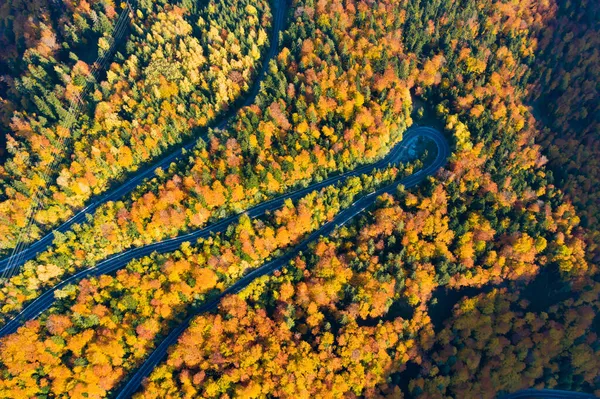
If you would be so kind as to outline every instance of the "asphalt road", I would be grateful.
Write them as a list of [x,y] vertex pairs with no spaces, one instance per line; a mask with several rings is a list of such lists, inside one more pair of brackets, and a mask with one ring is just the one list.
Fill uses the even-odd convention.
[[[321,236],[329,235],[335,228],[344,224],[373,204],[378,196],[385,193],[394,193],[400,183],[407,188],[416,186],[429,176],[433,175],[445,164],[450,153],[450,149],[447,142],[440,132],[430,127],[415,127],[409,129],[405,134],[403,140],[382,160],[376,163],[327,180],[291,194],[288,198],[297,199],[308,192],[343,179],[349,176],[367,173],[374,168],[394,164],[402,157],[407,148],[407,143],[418,137],[424,137],[434,142],[437,148],[437,154],[435,160],[425,167],[414,174],[400,181],[382,188],[363,197],[341,212],[332,220],[310,235],[299,244],[282,256],[265,264],[250,272],[224,291],[215,299],[199,307],[173,330],[163,340],[140,367],[122,387],[116,398],[129,398],[138,390],[143,379],[148,376],[158,363],[166,357],[168,348],[175,343],[194,317],[202,313],[216,310],[220,301],[224,296],[240,292],[255,279],[264,275],[269,274],[285,265],[300,252],[306,250],[309,244]],[[282,204],[283,199],[276,199],[257,206],[247,213],[252,217],[256,217],[267,209],[275,209]],[[229,219],[227,225],[234,220]],[[225,228],[220,227],[220,232]]]
[[510,394],[505,395],[498,398],[501,399],[544,399],[593,399],[597,397],[592,394],[578,392],[559,390],[543,389],[539,390],[533,389],[526,389],[528,390],[523,390]]
[[[363,166],[339,175],[334,176],[309,186],[264,202],[239,214],[221,220],[202,229],[183,235],[129,250],[112,256],[100,262],[93,267],[79,271],[48,290],[28,304],[23,310],[0,329],[0,337],[14,332],[25,322],[35,318],[54,303],[54,293],[68,285],[73,284],[82,279],[112,273],[126,266],[131,260],[149,255],[155,252],[160,254],[172,252],[180,247],[182,243],[188,241],[194,243],[200,238],[205,238],[215,233],[223,232],[231,224],[237,222],[241,214],[246,214],[252,218],[262,216],[268,211],[272,211],[282,207],[286,199],[297,200],[310,192],[338,182],[352,176],[368,174],[375,168],[383,168],[389,165],[396,164],[403,156],[410,142],[420,137],[427,138],[433,141],[438,147],[438,156],[430,165],[399,182],[407,187],[412,187],[437,170],[444,164],[449,152],[448,144],[441,134],[437,130],[427,127],[412,127],[405,132],[403,140],[392,149],[386,157],[375,163]],[[331,222],[312,234],[300,247],[322,234],[329,234],[336,224],[342,224],[371,204],[377,196],[387,190],[393,192],[397,183],[390,187],[383,188],[357,201],[350,207],[342,212]]]
[[[185,157],[184,153],[192,149],[200,138],[206,138],[206,133],[178,148],[155,163],[137,172],[122,184],[94,198],[94,200],[54,230],[65,234],[74,224],[86,222],[86,214],[91,214],[103,204],[109,201],[115,201],[132,192],[144,179],[154,177],[157,168],[167,169],[171,163],[179,161]],[[227,113],[218,121],[210,126],[215,129],[224,129],[240,108],[253,104],[261,86],[263,80],[267,73],[269,61],[278,53],[279,41],[279,34],[284,28],[286,13],[288,7],[287,0],[275,0],[270,47],[263,61],[262,67],[250,90],[246,95],[244,101]],[[4,272],[9,266],[10,259],[15,259],[10,265],[11,269],[19,267],[29,260],[34,258],[49,247],[54,239],[54,233],[50,232],[18,253],[0,260],[0,273]]]
[[[174,329],[158,346],[141,366],[122,387],[116,398],[129,398],[138,390],[143,379],[166,357],[168,348],[175,343],[188,326],[193,318],[202,313],[216,310],[223,296],[240,292],[256,278],[269,274],[285,265],[300,252],[307,249],[309,243],[343,225],[372,205],[377,197],[386,192],[393,193],[400,183],[408,189],[417,185],[444,165],[450,152],[447,142],[437,130],[426,127],[414,127],[406,132],[403,140],[381,161],[330,178],[288,195],[279,197],[260,204],[244,213],[254,218],[281,207],[287,198],[298,199],[309,192],[337,182],[351,176],[355,176],[396,163],[404,154],[409,142],[419,137],[428,138],[436,144],[438,152],[435,160],[423,169],[399,182],[378,190],[359,199],[329,222],[311,234],[292,250],[254,270],[225,290],[215,299],[199,307]],[[167,253],[178,249],[183,242],[192,241],[223,231],[231,224],[238,220],[239,214],[225,219],[206,228],[188,234],[130,250],[110,257],[92,268],[81,271],[63,281],[37,298],[18,315],[0,329],[0,337],[14,332],[25,321],[34,319],[54,304],[54,292],[81,279],[111,273],[122,268],[133,259],[156,253]],[[139,171],[123,183],[94,198],[94,200],[53,231],[66,232],[75,224],[85,222],[87,214],[91,214],[104,203],[117,200],[130,193],[147,178],[153,177],[157,168],[166,169],[172,163],[181,160],[196,144],[198,139],[194,139],[159,160],[154,164]],[[270,47],[257,78],[241,104],[210,126],[214,129],[224,129],[235,114],[241,107],[250,105],[254,102],[266,73],[269,61],[275,57],[279,44],[279,34],[283,28],[288,5],[286,0],[276,0]],[[529,389],[502,396],[499,399],[535,398],[548,399],[560,398],[571,399],[594,399],[594,395],[576,392],[543,389],[539,390]],[[18,258],[18,267],[52,245],[54,234],[50,232],[18,253],[0,260],[0,273],[6,269],[11,258]]]

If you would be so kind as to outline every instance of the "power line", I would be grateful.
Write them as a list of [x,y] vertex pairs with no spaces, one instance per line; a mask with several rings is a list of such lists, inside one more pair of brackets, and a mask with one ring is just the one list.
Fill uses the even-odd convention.
[[[97,81],[98,77],[97,73],[105,67],[108,61],[110,54],[115,50],[116,44],[127,28],[127,23],[133,10],[128,0],[125,9],[121,12],[113,29],[110,46],[103,54],[98,56],[86,77],[87,84],[80,94],[76,95],[75,99],[71,100],[67,115],[62,122],[63,127],[70,129],[75,120],[75,115],[81,111],[84,105],[82,98],[86,96],[90,90],[90,85]],[[39,211],[42,204],[43,193],[41,187],[45,188],[50,178],[50,173],[56,172],[59,159],[55,156],[50,163],[39,173],[38,177],[41,177],[44,184],[41,185],[37,184],[32,195],[33,199],[28,209],[25,227],[20,230],[15,246],[9,258],[9,261],[1,276],[2,279],[11,277],[23,258],[30,234],[30,230],[34,222],[36,213]],[[68,136],[62,134],[59,138],[58,148],[62,148]]]

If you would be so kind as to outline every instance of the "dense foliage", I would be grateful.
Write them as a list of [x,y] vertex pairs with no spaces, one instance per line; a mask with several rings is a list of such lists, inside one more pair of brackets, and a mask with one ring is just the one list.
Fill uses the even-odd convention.
[[596,315],[600,309],[600,284],[596,282],[592,286],[584,287],[582,294],[572,293],[573,297],[559,302],[542,311],[529,309],[529,302],[521,297],[519,291],[502,289],[462,300],[455,307],[452,318],[447,322],[445,328],[436,335],[435,345],[427,354],[431,363],[424,369],[429,371],[424,378],[418,378],[410,382],[410,391],[414,394],[422,393],[421,397],[442,398],[468,397],[495,398],[495,393],[540,387],[589,392],[600,389],[598,382],[600,366],[600,342],[598,338],[598,331],[590,332]]
[[[382,157],[413,122],[440,125],[452,142],[453,153],[446,167],[414,190],[399,189],[378,199],[372,208],[328,237],[321,237],[279,271],[256,280],[239,294],[223,297],[216,313],[199,314],[144,384],[137,397],[354,397],[487,398],[529,387],[577,390],[600,394],[600,275],[597,268],[596,172],[592,158],[597,142],[597,8],[592,2],[404,0],[294,0],[279,53],[271,62],[255,104],[241,109],[227,128],[211,131],[186,158],[139,187],[130,197],[101,206],[89,221],[73,229],[1,287],[0,301],[3,319],[73,271],[92,266],[108,255],[194,230],[279,194]],[[243,216],[224,233],[182,246],[177,252],[134,260],[116,274],[90,278],[57,292],[57,306],[0,341],[0,396],[104,397],[114,394],[120,382],[144,360],[174,325],[243,276],[301,241],[363,193],[397,175],[395,169],[325,188],[256,221]],[[145,55],[149,66],[156,55],[144,53],[142,40],[169,51],[183,44],[220,42],[215,58],[223,69],[239,52],[233,42],[247,40],[260,51],[268,39],[244,35],[248,20],[234,15],[236,10],[246,12],[257,33],[268,25],[268,8],[212,2],[202,9],[154,5],[133,18],[131,35],[125,49],[98,88],[91,127],[96,138],[140,131],[140,142],[130,141],[131,159],[131,164],[116,166],[114,177],[148,159],[134,151],[153,153],[144,132],[154,132],[173,144],[193,128],[205,125],[244,91],[227,79],[215,87],[203,77],[193,82],[185,67],[174,75],[168,62],[142,74],[134,64]],[[63,169],[55,197],[82,178],[75,171]],[[246,47],[245,80],[246,87],[257,59]],[[87,180],[89,192],[72,196],[79,206],[95,191]],[[238,32],[229,40],[226,30],[201,29],[214,23]],[[424,107],[411,117],[412,94]],[[121,90],[148,94],[145,103]],[[170,43],[160,42],[169,33],[182,36]],[[80,172],[94,170],[92,164],[78,163]],[[110,147],[95,147],[101,155],[111,153]],[[129,146],[122,140],[115,151]]]
[[[314,245],[310,253],[296,259],[279,274],[258,280],[238,296],[228,296],[222,302],[218,313],[198,316],[170,353],[169,359],[154,371],[140,397],[196,396],[217,397],[223,395],[256,397],[268,392],[282,397],[310,397],[332,393],[334,397],[352,394],[368,396],[399,394],[401,384],[410,398],[421,393],[426,397],[495,397],[496,392],[541,386],[591,390],[599,389],[597,360],[600,349],[597,333],[589,332],[599,303],[600,284],[586,279],[566,294],[580,299],[568,299],[546,310],[526,313],[527,304],[516,292],[509,295],[500,290],[474,297],[456,305],[455,317],[442,331],[429,306],[439,300],[442,307],[452,307],[440,293],[439,286],[455,286],[452,280],[476,286],[481,285],[480,279],[466,280],[452,259],[460,240],[447,229],[446,200],[439,185],[432,197],[438,203],[426,202],[418,207],[412,194],[406,195],[409,211],[390,197],[382,199],[373,213],[331,239],[322,239]],[[496,271],[504,281],[515,280],[521,286],[530,276],[516,275],[512,269],[529,258],[528,266],[533,268],[544,258],[532,247],[525,256],[523,243],[503,243],[498,261],[507,265]],[[409,376],[402,374],[408,364],[419,365],[421,375],[408,383]],[[496,256],[496,251],[484,249],[479,255],[490,260]],[[481,248],[486,231],[478,231],[475,245]],[[498,321],[485,317],[498,312]],[[517,307],[513,312],[506,312],[509,305]]]
[[[101,81],[94,79],[86,62],[79,60],[70,69],[65,65],[57,66],[53,58],[34,57],[28,66],[35,78],[25,76],[17,78],[15,86],[36,103],[18,107],[10,116],[10,129],[7,146],[10,155],[0,170],[1,188],[0,248],[13,248],[21,231],[27,224],[28,211],[40,194],[39,206],[29,240],[66,218],[93,196],[103,192],[114,182],[148,162],[214,120],[246,91],[255,76],[261,53],[268,43],[268,30],[271,18],[267,2],[239,1],[233,6],[221,1],[213,1],[197,10],[162,2],[141,2],[131,14],[130,32],[118,55]],[[107,50],[111,44],[103,37],[98,40],[98,48]],[[74,103],[83,103],[82,113],[76,113],[69,105]]]
[[380,180],[391,181],[397,170],[391,170],[375,178],[371,176],[349,178],[343,185],[333,186],[308,194],[295,204],[287,200],[283,207],[265,218],[252,220],[245,215],[228,227],[226,231],[191,244],[187,242],[175,253],[164,255],[153,255],[132,261],[114,276],[106,275],[80,281],[78,285],[70,285],[55,293],[58,303],[38,320],[32,321],[2,342],[0,357],[0,374],[5,377],[0,383],[0,396],[17,398],[36,396],[49,391],[58,396],[80,397],[85,393],[94,397],[103,397],[149,354],[159,339],[170,330],[172,323],[178,322],[197,306],[232,284],[249,271],[263,263],[266,259],[277,256],[286,248],[299,242],[303,237],[334,217],[342,206],[346,207],[356,197],[373,190]]
[[[538,33],[557,11],[552,4],[500,3],[456,4],[441,1],[419,7],[410,1],[388,14],[407,16],[402,37],[407,50],[416,52],[423,65],[417,76],[415,89],[434,107],[455,139],[456,151],[446,172],[418,193],[400,193],[397,200],[385,199],[368,219],[358,222],[355,231],[342,229],[335,240],[320,240],[309,255],[296,259],[282,275],[258,281],[241,294],[224,299],[217,315],[200,315],[171,351],[168,361],[153,372],[140,397],[240,395],[254,397],[267,393],[293,397],[360,395],[402,395],[430,397],[494,397],[496,392],[513,391],[532,386],[592,391],[600,389],[598,368],[594,361],[600,346],[593,316],[598,309],[597,266],[586,262],[583,235],[574,209],[551,183],[544,169],[545,160],[533,142],[536,132],[532,118],[524,104]],[[508,294],[498,290],[466,300],[448,320],[446,329],[439,330],[428,313],[438,298],[432,295],[444,286],[450,289],[491,285],[515,285]],[[527,303],[520,300],[519,289],[545,272],[564,282],[569,298],[549,308],[527,313]],[[418,374],[408,385],[409,375],[401,373],[409,363],[420,366]],[[303,4],[296,13],[324,12],[321,1],[314,8]],[[326,16],[314,18],[318,21],[330,21]],[[371,11],[384,4],[370,5]],[[346,5],[346,14],[355,11]]]
[[534,80],[535,88],[532,93],[540,117],[545,127],[540,134],[539,140],[546,149],[550,169],[554,174],[556,181],[577,207],[582,223],[588,230],[590,257],[596,256],[596,263],[600,258],[600,221],[599,217],[600,189],[600,57],[598,49],[600,45],[600,6],[598,2],[583,0],[570,2],[558,2],[558,9],[555,18],[549,22],[549,27],[540,33],[540,48],[536,66],[539,70],[540,79]]
[[[111,254],[179,234],[183,231],[204,226],[207,222],[233,212],[238,212],[275,194],[284,192],[297,185],[321,179],[332,172],[350,169],[358,164],[378,159],[397,142],[410,122],[411,99],[406,80],[410,61],[399,59],[401,47],[394,47],[394,53],[384,49],[386,41],[399,40],[398,33],[389,33],[380,27],[371,33],[378,40],[366,41],[360,34],[368,20],[353,19],[346,22],[330,38],[326,32],[317,30],[309,16],[304,16],[296,23],[292,24],[284,36],[284,47],[271,66],[255,105],[243,108],[228,129],[213,131],[206,145],[203,139],[189,158],[137,192],[128,200],[108,203],[96,211],[92,221],[57,239],[55,246],[25,265],[22,271],[5,284],[0,295],[4,300],[3,313],[11,313],[20,308],[24,302],[39,295],[42,287],[52,285],[67,273],[92,265]],[[352,24],[357,25],[355,30],[344,29]],[[384,14],[383,8],[377,13]]]

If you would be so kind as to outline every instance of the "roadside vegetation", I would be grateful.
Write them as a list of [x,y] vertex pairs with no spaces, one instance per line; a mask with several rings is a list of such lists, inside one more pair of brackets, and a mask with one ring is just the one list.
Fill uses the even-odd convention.
[[[595,7],[584,0],[568,4],[552,1],[383,1],[293,0],[278,54],[270,63],[255,104],[241,108],[226,128],[213,130],[182,160],[143,184],[128,198],[101,206],[90,220],[64,235],[0,288],[0,309],[5,320],[59,280],[110,255],[195,230],[275,196],[382,158],[413,123],[438,125],[450,140],[453,152],[446,166],[414,189],[402,189],[378,198],[375,205],[325,237],[318,238],[277,272],[258,278],[238,294],[224,296],[216,312],[198,314],[136,393],[137,398],[194,397],[349,397],[488,398],[526,388],[555,388],[600,394],[600,279],[596,244],[598,227],[594,212],[594,162],[582,162],[594,152],[596,124],[594,51]],[[257,220],[242,216],[224,232],[183,246],[175,252],[138,258],[113,275],[85,279],[58,292],[56,306],[0,341],[0,397],[111,397],[176,324],[248,272],[289,250],[371,188],[414,172],[417,166],[405,165],[322,189]],[[254,43],[260,55],[269,38],[258,44],[261,30],[268,32],[271,8],[235,2],[210,2],[197,10],[186,2],[177,7],[156,3],[131,21],[130,53],[121,51],[105,78],[115,83],[114,104],[108,103],[101,82],[92,137],[140,130],[140,141],[122,140],[114,148],[98,147],[98,158],[115,171],[131,170],[167,144],[174,145],[236,103],[261,60],[251,56]],[[224,65],[243,53],[244,82],[235,87],[231,69],[215,88],[200,76],[185,93],[186,67],[173,76],[170,62],[146,75],[129,64],[152,44],[166,54],[182,43],[189,49],[195,42],[208,44]],[[120,95],[136,86],[148,91],[146,102]],[[122,157],[106,158],[123,147],[131,150],[131,164],[117,166]],[[70,168],[56,197],[82,177]],[[160,37],[188,32],[171,43],[161,43]],[[155,24],[160,34],[136,33]],[[156,139],[155,147],[143,142],[149,137]],[[12,173],[10,156],[4,174]],[[579,47],[586,58],[572,54]],[[248,45],[237,53],[238,41]],[[19,225],[9,217],[7,226]]]
[[[209,124],[235,103],[249,88],[260,66],[261,54],[268,45],[271,16],[268,2],[239,1],[233,4],[213,0],[199,8],[187,3],[158,2],[140,2],[130,14],[129,23],[119,28],[128,31],[105,73],[91,74],[92,66],[71,52],[69,56],[77,62],[57,65],[50,48],[44,58],[34,49],[29,51],[28,73],[10,80],[23,104],[4,103],[10,128],[7,137],[8,157],[0,169],[0,249],[10,250],[21,240],[31,241],[70,216],[93,196],[102,193],[129,173],[134,172]],[[102,36],[97,43],[98,51],[108,50],[112,39]],[[31,207],[37,208],[31,229],[27,229]],[[49,40],[58,50],[62,44],[53,36]],[[42,35],[55,35],[51,31],[42,30]]]

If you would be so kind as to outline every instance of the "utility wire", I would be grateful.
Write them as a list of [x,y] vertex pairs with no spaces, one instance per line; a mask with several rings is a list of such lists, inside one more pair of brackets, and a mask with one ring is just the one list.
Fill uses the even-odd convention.
[[[95,60],[91,69],[86,77],[87,84],[80,94],[76,95],[75,99],[70,101],[70,105],[66,117],[63,119],[62,126],[69,130],[75,121],[75,116],[83,109],[84,104],[81,98],[87,96],[90,90],[90,85],[97,81],[98,77],[97,73],[105,67],[108,61],[110,55],[114,50],[118,41],[127,28],[127,23],[133,10],[128,0],[125,9],[121,12],[115,25],[111,37],[111,43],[109,49],[106,51]],[[27,213],[26,226],[20,230],[16,244],[10,256],[9,261],[1,276],[2,279],[12,277],[13,273],[19,265],[24,255],[30,234],[30,230],[34,222],[36,213],[39,211],[42,204],[43,193],[41,187],[45,188],[50,178],[50,173],[55,172],[58,166],[58,157],[54,157],[50,163],[44,168],[38,176],[41,177],[44,184],[35,186],[32,202],[29,207]],[[59,137],[57,148],[62,148],[67,138],[67,134]]]

